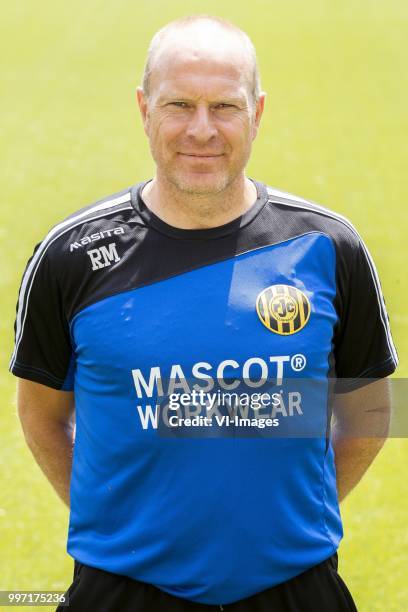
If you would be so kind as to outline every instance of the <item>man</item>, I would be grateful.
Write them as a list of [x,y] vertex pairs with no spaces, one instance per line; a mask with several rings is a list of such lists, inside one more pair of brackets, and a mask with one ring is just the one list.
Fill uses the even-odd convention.
[[[19,377],[18,408],[27,442],[52,485],[70,508],[68,550],[75,560],[74,580],[68,592],[71,610],[126,611],[193,610],[276,611],[356,610],[351,596],[337,572],[336,552],[342,533],[338,502],[356,485],[381,448],[387,431],[389,404],[386,377],[394,371],[397,361],[375,267],[361,239],[346,219],[318,206],[246,178],[245,169],[264,108],[253,46],[244,32],[217,18],[202,16],[175,21],[156,34],[150,47],[143,82],[136,95],[156,168],[155,177],[76,212],[53,228],[37,248],[26,269],[19,296],[11,371]],[[273,380],[275,393],[259,393],[257,402],[270,399],[268,435],[248,434],[242,430],[255,419],[244,419],[229,429],[220,395],[208,421],[197,421],[199,434],[192,434],[192,418],[178,418],[186,406],[198,419],[213,401],[217,391],[246,391],[250,401]],[[284,381],[300,385],[301,380],[322,382],[324,386],[290,396]],[[337,378],[334,421],[330,441],[329,380]],[[322,436],[309,428],[316,416]],[[377,435],[368,436],[374,422]]]

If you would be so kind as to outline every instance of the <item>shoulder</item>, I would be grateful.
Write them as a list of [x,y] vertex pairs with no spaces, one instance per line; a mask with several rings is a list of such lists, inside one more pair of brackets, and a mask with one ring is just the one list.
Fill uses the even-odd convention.
[[69,215],[59,223],[65,223],[74,220],[84,219],[86,221],[91,216],[97,215],[102,216],[107,215],[114,209],[124,204],[129,204],[131,199],[131,192],[132,186],[126,188],[97,200],[77,210]]
[[331,238],[337,250],[345,251],[359,249],[364,245],[363,241],[358,231],[348,218],[330,209],[315,202],[293,194],[283,191],[271,186],[267,186],[268,198],[268,203],[285,222],[291,224],[295,233],[304,233],[312,231],[322,232]]
[[72,243],[81,238],[84,232],[97,229],[102,230],[105,226],[110,227],[115,220],[120,220],[127,217],[126,211],[131,211],[133,208],[131,202],[131,188],[130,187],[105,197],[81,208],[77,210],[52,227],[43,240],[41,244],[49,247],[53,244],[59,241]]
[[104,244],[112,235],[120,240],[128,235],[127,228],[128,222],[135,219],[132,215],[133,208],[131,202],[131,188],[127,188],[83,207],[74,212],[52,227],[41,241],[37,243],[24,271],[21,285],[23,289],[31,287],[35,281],[37,285],[47,287],[59,280],[64,282],[72,277],[79,278],[84,269],[84,252],[88,245],[93,245],[97,240]]
[[114,233],[124,233],[123,225],[130,218],[133,208],[131,202],[131,187],[130,187],[98,200],[79,209],[69,215],[56,224],[50,229],[41,242],[36,245],[33,259],[38,263],[44,258],[58,262],[68,254]]

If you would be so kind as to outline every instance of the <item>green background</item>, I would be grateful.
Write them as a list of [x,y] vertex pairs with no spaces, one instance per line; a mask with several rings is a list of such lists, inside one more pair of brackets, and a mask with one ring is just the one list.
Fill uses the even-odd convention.
[[[252,0],[241,6],[235,1],[179,2],[114,0],[14,1],[3,6],[1,30],[3,89],[1,103],[2,222],[0,228],[2,266],[0,277],[2,313],[0,324],[2,338],[0,488],[0,589],[66,589],[71,581],[72,561],[65,552],[67,513],[26,450],[15,409],[15,379],[6,371],[11,349],[15,302],[22,272],[33,247],[54,223],[86,204],[152,175],[153,168],[135,102],[135,89],[140,80],[148,42],[155,31],[171,19],[190,13],[211,13],[230,19],[249,33],[257,47],[263,87],[269,97],[248,174],[276,187],[313,199],[347,216],[358,227],[378,266],[400,360],[399,377],[407,377],[408,321],[404,299],[407,294],[407,119],[408,97],[406,84],[408,5],[404,0],[285,1]],[[355,598],[360,611],[401,611],[407,609],[407,490],[405,470],[408,455],[406,439],[394,439],[389,442],[361,484],[341,506],[346,535],[340,549],[340,570]]]

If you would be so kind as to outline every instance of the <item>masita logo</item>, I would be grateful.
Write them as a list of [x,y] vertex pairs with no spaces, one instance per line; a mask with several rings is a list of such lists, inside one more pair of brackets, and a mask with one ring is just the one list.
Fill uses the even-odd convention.
[[301,330],[308,322],[311,308],[309,300],[305,294],[295,287],[282,284],[273,285],[263,290],[258,296],[256,302],[256,309],[259,317],[263,324],[271,331],[278,334],[285,335],[293,334]]
[[108,229],[85,236],[78,241],[76,241],[70,244],[70,253],[77,249],[92,243],[92,242],[101,240],[101,239],[115,235],[124,234],[125,232],[124,227],[118,227],[114,228]]

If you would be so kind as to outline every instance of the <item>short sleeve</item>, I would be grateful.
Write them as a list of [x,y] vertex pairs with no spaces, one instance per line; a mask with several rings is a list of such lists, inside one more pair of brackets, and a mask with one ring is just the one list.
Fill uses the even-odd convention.
[[367,248],[359,236],[352,235],[338,250],[339,263],[337,273],[337,298],[339,309],[339,321],[334,340],[334,351],[336,375],[338,382],[335,389],[339,392],[346,392],[363,385],[373,379],[388,376],[395,370],[398,360],[390,329],[389,320],[378,275],[373,261]]
[[21,283],[16,310],[15,331],[15,345],[9,367],[10,371],[16,376],[34,381],[59,390],[73,390],[73,380],[74,358],[70,339],[69,328],[64,312],[62,297],[57,278],[52,268],[52,264],[45,242],[37,245],[32,256],[28,262]]

